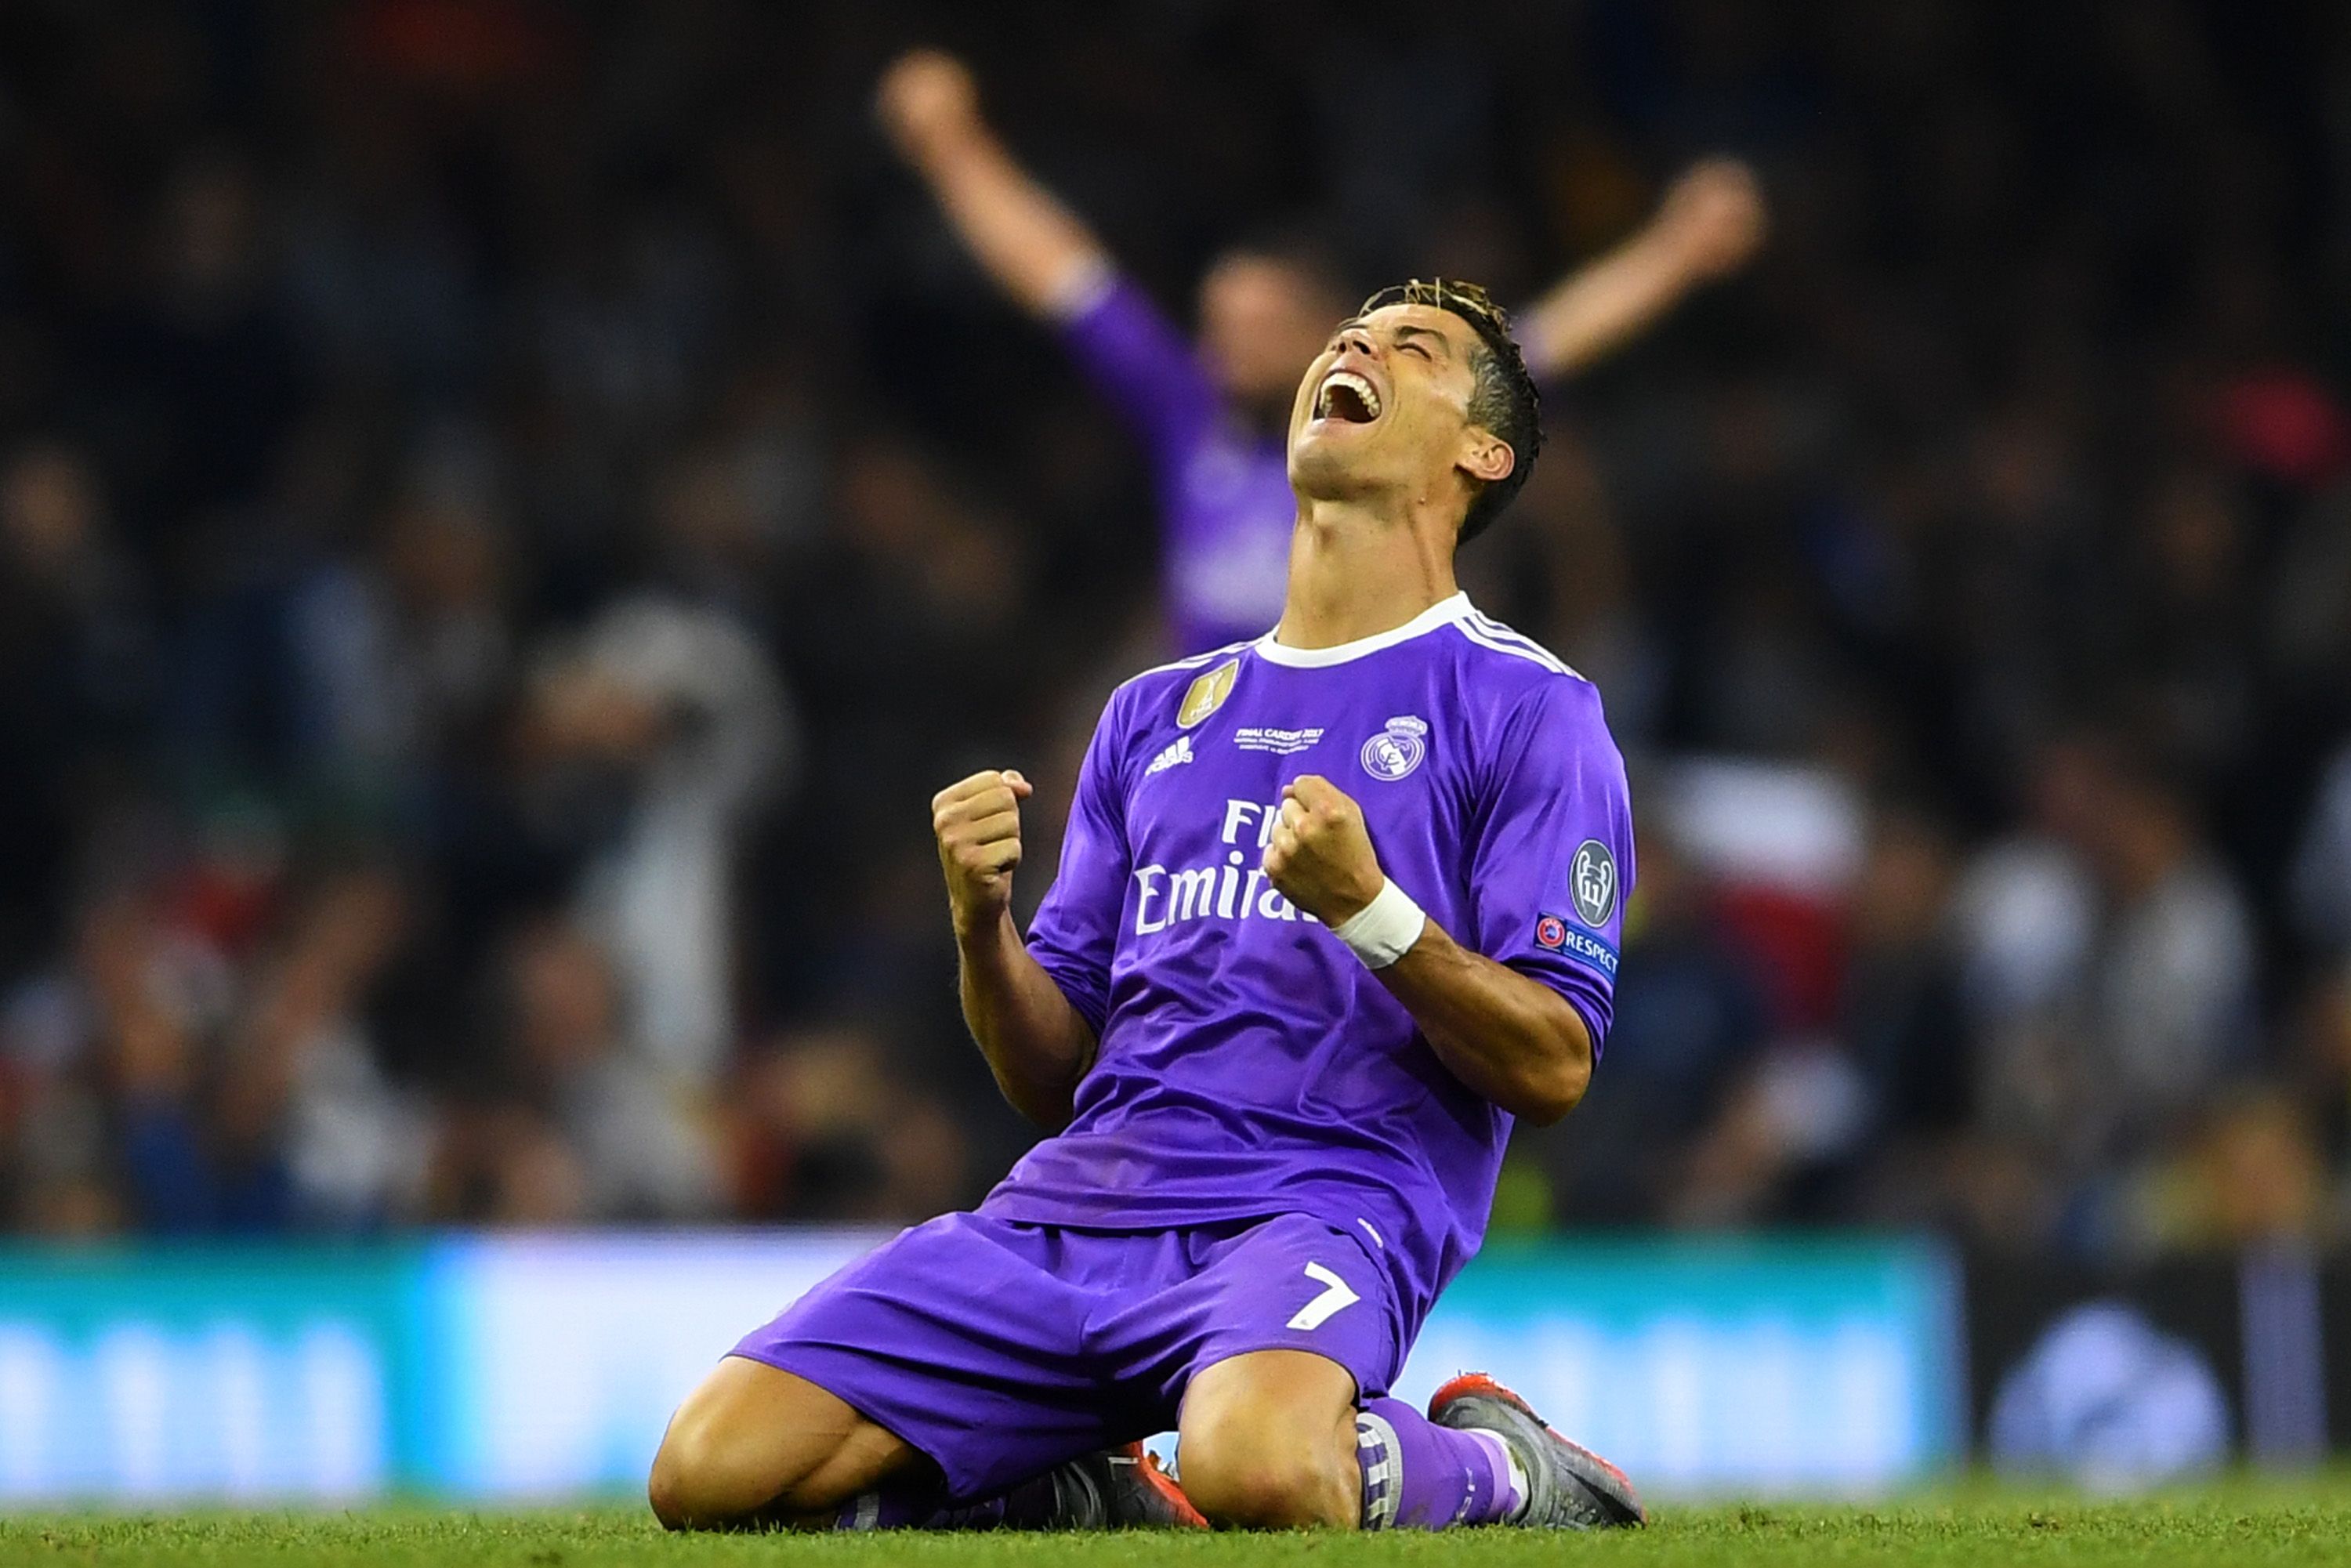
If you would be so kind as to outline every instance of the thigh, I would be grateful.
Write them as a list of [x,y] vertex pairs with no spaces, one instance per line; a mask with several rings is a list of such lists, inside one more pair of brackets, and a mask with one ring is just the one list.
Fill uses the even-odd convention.
[[930,1459],[956,1500],[980,1498],[1106,1443],[1101,1383],[1083,1350],[1084,1301],[1056,1270],[1056,1239],[1051,1232],[958,1213],[910,1230],[828,1281],[737,1345],[734,1355],[805,1379]]
[[922,1455],[894,1434],[866,1419],[835,1396],[799,1376],[732,1355],[723,1360],[679,1407],[664,1437],[649,1484],[654,1511],[670,1528],[706,1528],[787,1521],[835,1510],[856,1495],[907,1472],[928,1468]]
[[1261,1351],[1301,1352],[1342,1367],[1353,1383],[1355,1398],[1385,1394],[1401,1356],[1397,1322],[1386,1277],[1361,1242],[1311,1217],[1290,1214],[1259,1223],[1239,1233],[1196,1244],[1196,1263],[1186,1276],[1138,1300],[1101,1328],[1100,1342],[1114,1350],[1119,1378],[1144,1390],[1169,1419],[1193,1380],[1207,1367]]
[[1195,1437],[1208,1439],[1246,1432],[1251,1447],[1277,1450],[1318,1447],[1343,1428],[1344,1450],[1352,1454],[1358,1396],[1353,1375],[1336,1363],[1313,1353],[1275,1350],[1248,1353],[1205,1365],[1194,1375],[1182,1399],[1177,1427],[1179,1443],[1189,1447]]

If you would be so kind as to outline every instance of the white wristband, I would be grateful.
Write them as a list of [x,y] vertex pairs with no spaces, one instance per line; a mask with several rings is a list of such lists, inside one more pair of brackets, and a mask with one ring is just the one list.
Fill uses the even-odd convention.
[[1404,956],[1421,936],[1427,918],[1421,907],[1391,880],[1387,880],[1374,899],[1354,915],[1331,929],[1370,969],[1378,970],[1389,967]]

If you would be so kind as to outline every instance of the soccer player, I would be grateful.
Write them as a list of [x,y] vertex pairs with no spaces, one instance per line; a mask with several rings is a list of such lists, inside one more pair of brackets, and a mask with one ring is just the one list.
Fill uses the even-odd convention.
[[[959,949],[965,1017],[1010,1103],[1051,1130],[977,1208],[909,1229],[749,1333],[677,1412],[652,1471],[653,1508],[671,1526],[1197,1522],[1234,1526],[1608,1525],[1644,1518],[1623,1475],[1548,1429],[1517,1396],[1479,1375],[1447,1384],[1425,1415],[1386,1394],[1435,1298],[1479,1248],[1513,1118],[1555,1122],[1583,1096],[1608,1025],[1633,841],[1624,768],[1593,686],[1537,645],[1478,612],[1455,586],[1454,551],[1506,507],[1537,455],[1537,396],[1499,310],[1475,287],[1438,281],[1386,289],[1335,330],[1298,387],[1288,428],[1296,524],[1280,623],[1263,637],[1142,674],[1113,694],[1082,763],[1057,878],[1024,938],[1009,910],[1028,780],[990,769],[942,790],[933,818]],[[1133,1446],[1171,1425],[1179,1433],[1180,1490]]]
[[[1261,633],[1279,613],[1292,512],[1282,433],[1296,377],[1344,302],[1311,255],[1279,248],[1231,250],[1207,270],[1198,294],[1202,341],[1196,350],[1136,286],[1121,277],[1097,238],[1015,162],[980,113],[970,73],[951,56],[921,50],[901,57],[883,77],[877,97],[880,118],[897,147],[934,191],[953,226],[992,277],[1027,311],[1057,328],[1075,360],[1144,441],[1160,497],[1165,591],[1174,636],[1186,653]],[[1693,287],[1738,268],[1761,243],[1765,217],[1754,178],[1742,163],[1722,159],[1698,163],[1677,181],[1649,226],[1622,246],[1560,283],[1526,314],[1525,361],[1540,382],[1565,378],[1637,334]]]

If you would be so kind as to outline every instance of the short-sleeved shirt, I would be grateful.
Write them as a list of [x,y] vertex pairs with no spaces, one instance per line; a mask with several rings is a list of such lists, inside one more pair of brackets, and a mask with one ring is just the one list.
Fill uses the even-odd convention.
[[1625,899],[1634,871],[1625,770],[1592,684],[1456,594],[1397,630],[1332,649],[1296,650],[1265,638],[1144,673],[1113,694],[1084,758],[1056,881],[1029,929],[1028,947],[1099,1035],[1098,1057],[1077,1088],[1072,1124],[1029,1152],[982,1207],[1026,1221],[1114,1229],[1201,1224],[1302,1211],[1367,1239],[1386,1268],[1409,1333],[1481,1240],[1512,1118],[1452,1076],[1401,1004],[1334,936],[1270,887],[1259,864],[1287,782],[1318,773],[1361,803],[1381,868],[1458,942],[1554,989],[1578,1010],[1598,1052],[1610,1024]]

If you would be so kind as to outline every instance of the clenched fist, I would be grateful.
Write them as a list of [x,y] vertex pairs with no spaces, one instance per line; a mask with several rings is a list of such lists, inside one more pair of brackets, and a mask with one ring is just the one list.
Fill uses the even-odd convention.
[[969,70],[955,57],[936,50],[918,49],[900,57],[883,74],[876,91],[876,112],[886,133],[904,154],[918,163],[978,122],[978,92]]
[[1021,856],[1018,802],[1033,793],[1033,785],[1014,770],[987,770],[973,775],[938,793],[933,800],[935,834],[946,883],[955,929],[959,937],[980,933],[999,919],[1009,905],[1013,872]]
[[1321,776],[1304,775],[1284,788],[1281,805],[1261,862],[1269,882],[1292,904],[1329,925],[1338,925],[1362,910],[1379,894],[1385,879],[1371,844],[1361,809],[1355,800]]

